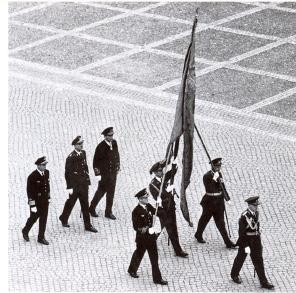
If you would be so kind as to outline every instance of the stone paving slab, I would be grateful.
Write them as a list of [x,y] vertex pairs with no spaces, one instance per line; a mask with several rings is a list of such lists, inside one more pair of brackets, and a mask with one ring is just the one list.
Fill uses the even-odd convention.
[[198,18],[201,23],[207,23],[230,16],[249,9],[255,6],[241,3],[227,2],[223,3],[217,2],[201,2],[197,3],[191,2],[182,2],[180,3],[169,3],[163,6],[146,11],[152,13],[154,13],[170,17],[173,17],[181,19],[189,20],[193,19],[195,12],[196,8],[199,7],[199,16]]
[[234,28],[251,31],[252,32],[269,35],[281,37],[287,37],[295,34],[296,18],[294,13],[287,12],[283,11],[279,11],[271,9],[260,11],[251,15],[247,16],[231,21],[223,26]]
[[13,49],[18,47],[47,37],[53,35],[53,33],[47,32],[33,28],[23,27],[21,25],[9,24],[8,28],[9,40],[8,49]]
[[53,40],[35,47],[16,52],[12,56],[28,61],[64,68],[72,70],[84,65],[88,64],[119,53],[124,51],[126,49],[117,45],[100,43],[95,41],[83,39],[71,36],[65,36],[65,37]]
[[[135,15],[133,16],[129,16],[119,20],[116,20],[111,23],[100,25],[85,31],[85,33],[96,36],[105,38],[107,39],[111,37],[115,40],[127,43],[139,45],[145,45],[154,42],[158,41],[169,36],[177,34],[187,30],[191,30],[191,25],[187,24],[183,24],[170,22],[163,20],[150,18],[145,16],[139,16]],[[129,30],[128,36],[124,33]]]
[[[266,40],[252,37],[235,34],[229,32],[225,32],[213,29],[208,29],[203,31],[196,34],[196,55],[197,57],[215,61],[222,61],[227,60],[235,56],[240,55],[244,53],[259,47],[267,44],[271,42],[270,40]],[[173,41],[157,47],[159,49],[175,52],[184,55],[186,54],[187,48],[186,40],[188,40],[188,37],[184,37],[184,38]]]
[[40,4],[44,4],[44,2],[16,2],[10,1],[8,7],[8,12],[9,14],[17,12],[27,8],[33,7]]
[[155,2],[147,2],[149,1],[141,2],[117,2],[113,1],[111,2],[100,2],[103,4],[115,7],[130,9],[137,9],[142,8],[154,3]]
[[280,101],[264,107],[258,110],[258,112],[276,116],[284,118],[295,117],[296,117],[296,109],[295,105],[296,101],[296,95],[292,95],[292,96]]
[[296,44],[285,44],[268,51],[246,59],[238,63],[238,64],[243,66],[261,69],[268,71],[292,76],[296,76]]
[[[227,69],[219,69],[217,70],[197,78],[196,83],[198,84],[197,91],[197,96],[200,99],[232,106],[238,108],[243,108],[260,101],[266,98],[277,94],[282,91],[286,90],[295,86],[295,82],[290,82],[268,77]],[[178,86],[167,89],[170,92],[177,94],[178,92]]]
[[[154,54],[143,52],[132,55],[122,60],[105,64],[87,71],[86,73],[111,79],[147,87],[149,88],[158,86],[173,79],[181,78],[183,66],[183,60],[172,58],[171,57]],[[207,66],[200,64],[196,65],[204,69]],[[141,72],[141,74],[136,74],[137,70]]]
[[106,18],[112,16],[119,14],[120,13],[111,10],[99,8],[91,6],[83,5],[78,3],[64,2],[59,2],[61,3],[56,3],[49,7],[39,10],[37,10],[20,15],[17,16],[11,19],[15,20],[32,23],[40,25],[52,27],[65,30],[70,30],[78,26],[83,26]]

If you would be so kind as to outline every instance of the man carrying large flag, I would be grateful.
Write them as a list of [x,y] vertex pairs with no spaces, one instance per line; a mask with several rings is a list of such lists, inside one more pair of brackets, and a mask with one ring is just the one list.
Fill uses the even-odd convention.
[[[193,225],[190,220],[185,191],[189,184],[192,170],[193,144],[194,122],[195,94],[195,32],[197,21],[197,16],[195,16],[191,36],[191,41],[188,48],[184,64],[181,85],[177,103],[174,123],[166,156],[166,160],[157,163],[151,168],[150,173],[154,173],[157,177],[157,172],[161,173],[160,179],[162,183],[157,182],[157,178],[154,178],[149,186],[151,192],[156,200],[157,207],[161,198],[161,203],[164,208],[167,207],[165,214],[160,218],[163,226],[165,226],[173,245],[177,256],[185,257],[189,254],[182,250],[179,241],[176,221],[174,195],[176,193],[173,188],[168,189],[169,186],[173,187],[174,176],[176,172],[177,165],[175,160],[178,154],[179,140],[183,133],[184,147],[182,164],[183,162],[181,189],[181,195],[180,206],[184,217],[191,227]],[[173,155],[174,159],[172,165],[171,176],[167,176],[167,165],[171,160]],[[156,194],[152,191],[156,189]],[[158,183],[155,189],[155,183]],[[167,199],[170,195],[170,200]]]
[[[162,209],[159,215],[161,229],[165,227],[174,250],[177,257],[181,257],[186,258],[188,255],[181,247],[178,234],[176,219],[176,204],[174,200],[173,185],[169,184],[170,179],[174,176],[177,171],[177,167],[174,161],[167,169],[165,174],[164,172],[164,168],[166,164],[166,160],[155,163],[150,170],[150,175],[154,174],[154,177],[150,183],[148,190],[153,197],[156,201],[156,203],[161,205]],[[160,195],[159,194],[161,187],[161,182],[163,181],[162,191]],[[172,165],[174,169],[173,172]]]

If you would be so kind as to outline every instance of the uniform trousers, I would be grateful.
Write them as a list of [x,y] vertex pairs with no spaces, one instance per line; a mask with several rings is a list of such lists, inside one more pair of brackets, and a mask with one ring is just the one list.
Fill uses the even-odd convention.
[[262,247],[261,240],[260,236],[247,236],[247,241],[243,244],[245,245],[240,245],[239,248],[238,253],[234,261],[231,272],[231,277],[237,277],[239,274],[245,260],[247,256],[247,254],[245,251],[245,247],[250,247],[250,255],[251,259],[256,271],[261,284],[267,283],[267,279],[265,273],[263,260],[262,253]]
[[117,173],[116,173],[106,176],[102,175],[102,179],[98,182],[98,188],[91,202],[90,207],[90,211],[94,211],[99,202],[103,197],[106,193],[106,203],[105,214],[108,215],[112,214],[112,209],[115,190],[116,184]]
[[46,228],[48,213],[48,204],[47,200],[43,202],[37,202],[36,200],[36,204],[37,212],[35,213],[30,210],[30,216],[27,220],[26,224],[23,230],[27,235],[34,224],[38,219],[39,217],[39,227],[38,238],[43,240]]
[[215,198],[210,198],[208,197],[202,205],[203,209],[202,214],[199,220],[197,230],[195,235],[198,237],[202,238],[202,235],[208,223],[213,216],[216,225],[226,245],[230,245],[231,244],[231,240],[230,240],[227,232],[226,229],[224,218],[224,209],[225,211],[224,201],[223,197]]
[[77,200],[78,199],[79,199],[85,227],[88,228],[90,225],[91,227],[89,211],[88,192],[88,186],[87,184],[83,184],[73,187],[73,193],[69,194],[69,198],[66,200],[64,208],[61,217],[62,222],[68,223],[67,222],[72,210]]
[[175,253],[177,254],[181,253],[182,249],[179,242],[179,238],[178,233],[176,219],[176,213],[174,208],[169,209],[171,210],[164,210],[160,213],[160,217],[161,228],[165,227],[168,234],[170,240],[173,246]]
[[132,273],[132,272],[136,273],[139,267],[144,255],[147,249],[152,269],[153,282],[154,281],[160,281],[162,278],[158,262],[158,254],[157,247],[156,238],[154,239],[143,239],[138,241],[136,249],[133,254],[131,260],[128,270],[128,272]]

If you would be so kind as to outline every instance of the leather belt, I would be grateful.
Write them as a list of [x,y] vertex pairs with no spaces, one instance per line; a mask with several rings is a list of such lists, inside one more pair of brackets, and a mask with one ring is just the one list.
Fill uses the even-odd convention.
[[256,236],[261,234],[257,231],[253,232],[246,232],[246,235],[249,236]]
[[220,193],[206,193],[207,195],[212,196],[218,196],[222,195],[222,192],[218,192]]

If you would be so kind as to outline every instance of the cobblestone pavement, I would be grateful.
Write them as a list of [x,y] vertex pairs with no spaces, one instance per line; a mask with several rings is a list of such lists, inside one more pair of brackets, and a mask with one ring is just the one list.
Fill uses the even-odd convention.
[[[253,279],[253,266],[248,258],[241,273],[243,284],[237,285],[230,280],[230,270],[236,253],[225,248],[213,222],[205,230],[206,245],[197,244],[193,236],[201,210],[199,203],[204,191],[201,177],[210,168],[199,140],[195,139],[194,168],[188,194],[188,201],[194,228],[188,226],[177,208],[177,215],[181,244],[190,255],[188,259],[176,258],[164,232],[158,240],[161,272],[170,285],[160,286],[153,285],[149,260],[146,255],[139,270],[140,279],[132,279],[126,272],[135,245],[130,213],[137,203],[133,195],[150,181],[148,170],[155,161],[163,158],[172,125],[185,52],[187,47],[196,6],[200,7],[197,35],[197,86],[196,121],[211,155],[224,157],[224,175],[233,204],[227,208],[233,238],[237,238],[237,220],[245,207],[244,198],[253,195],[260,195],[263,203],[261,210],[263,252],[267,274],[278,292],[295,291],[296,286],[295,251],[295,171],[296,125],[295,121],[296,73],[295,3],[204,3],[127,2],[57,3],[9,2],[9,19],[9,289],[32,291],[227,291],[240,292],[261,290],[257,278]],[[84,138],[89,167],[103,128],[114,125],[121,154],[122,166],[116,190],[114,212],[118,219],[111,222],[104,217],[104,200],[98,207],[99,217],[92,220],[99,233],[93,235],[84,231],[78,203],[69,219],[70,229],[62,228],[58,219],[67,196],[65,188],[64,171],[65,159],[72,149],[71,140],[80,133]],[[31,231],[29,244],[22,240],[21,230],[29,213],[26,196],[26,178],[35,167],[33,162],[40,155],[47,155],[51,174],[51,202],[46,236],[51,245],[45,247],[37,244],[37,224]],[[91,171],[90,197],[94,195],[97,183]]]

